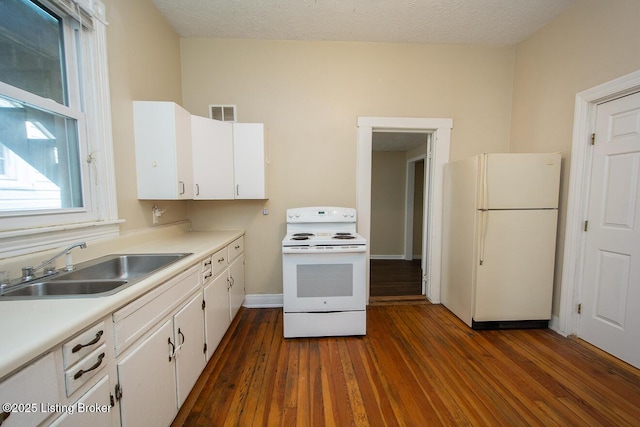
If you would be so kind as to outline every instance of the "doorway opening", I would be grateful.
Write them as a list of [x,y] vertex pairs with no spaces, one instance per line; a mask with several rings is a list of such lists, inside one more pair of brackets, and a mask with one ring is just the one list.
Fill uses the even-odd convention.
[[370,265],[370,297],[383,298],[399,298],[407,299],[424,295],[422,278],[427,272],[422,269],[423,246],[425,247],[424,219],[429,217],[427,210],[430,204],[424,202],[429,196],[427,183],[429,178],[430,165],[429,146],[432,133],[412,131],[374,131],[372,137],[371,208]]
[[[441,260],[442,252],[442,215],[444,168],[449,159],[451,131],[454,121],[450,118],[413,118],[391,117],[359,117],[357,133],[356,198],[356,208],[358,213],[357,228],[358,233],[369,240],[371,233],[371,196],[373,131],[418,132],[431,134],[431,154],[430,163],[432,169],[428,176],[432,177],[426,185],[430,197],[426,202],[430,207],[423,210],[428,213],[423,223],[423,247],[421,260],[422,276],[422,293],[431,303],[440,303]],[[370,295],[370,244],[368,246],[366,275],[367,295]]]

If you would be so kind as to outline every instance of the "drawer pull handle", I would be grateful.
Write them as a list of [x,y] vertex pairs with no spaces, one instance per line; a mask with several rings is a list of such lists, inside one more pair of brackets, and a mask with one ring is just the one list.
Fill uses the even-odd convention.
[[89,342],[85,344],[78,344],[72,348],[72,353],[75,353],[81,350],[82,348],[90,346],[95,344],[99,342],[103,333],[102,329],[96,333],[96,334],[95,338]]
[[172,343],[171,338],[168,338],[168,344],[171,346],[171,350],[169,354],[169,361],[171,362],[175,353],[176,348],[174,344]]
[[185,343],[185,337],[183,333],[182,333],[180,328],[178,328],[178,333],[181,338],[181,345]]
[[219,263],[224,261],[225,260],[223,256],[222,258],[218,259],[217,263],[218,262]]
[[233,248],[236,250],[238,250],[240,247],[240,245],[237,245]]
[[210,259],[206,261],[205,260],[204,266],[208,266],[211,265],[212,261]]
[[97,363],[90,367],[89,369],[85,370],[79,370],[74,376],[74,380],[76,380],[80,378],[84,373],[87,373],[96,369],[100,366],[105,356],[105,353],[101,353],[98,357],[98,359]]
[[204,277],[205,280],[211,277],[212,276],[212,272],[208,272]]

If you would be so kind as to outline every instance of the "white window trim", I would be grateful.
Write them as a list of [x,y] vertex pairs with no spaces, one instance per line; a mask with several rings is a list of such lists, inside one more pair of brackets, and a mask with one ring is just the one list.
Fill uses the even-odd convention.
[[7,218],[1,221],[6,224],[0,225],[0,259],[58,247],[80,240],[88,241],[118,236],[121,221],[118,217],[112,137],[111,114],[106,37],[106,27],[105,6],[101,0],[48,0],[68,11],[75,11],[81,16],[84,23],[89,17],[92,21],[93,31],[89,34],[84,33],[83,39],[90,39],[90,43],[82,43],[84,62],[93,69],[91,83],[85,86],[85,100],[92,103],[92,108],[87,108],[86,121],[91,124],[86,130],[88,153],[92,160],[90,167],[94,168],[94,187],[91,191],[95,201],[94,219],[87,222],[65,223],[41,227],[30,226],[28,220],[19,221],[16,228],[10,229],[6,226]]

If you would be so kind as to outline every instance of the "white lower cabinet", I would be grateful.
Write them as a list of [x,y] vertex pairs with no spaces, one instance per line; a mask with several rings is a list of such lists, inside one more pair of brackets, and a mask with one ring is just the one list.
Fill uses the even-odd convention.
[[[0,398],[3,404],[3,411],[0,423],[3,427],[12,426],[34,426],[45,420],[51,413],[46,410],[42,410],[41,404],[55,403],[59,401],[58,393],[57,378],[59,370],[55,361],[53,353],[49,353],[28,366],[23,368],[0,384]],[[11,405],[6,408],[6,404]]]
[[238,312],[244,301],[245,294],[244,265],[244,255],[240,255],[236,259],[232,261],[229,267],[230,288],[229,293],[230,319],[234,318]]
[[205,323],[207,350],[206,355],[208,361],[218,346],[231,323],[230,314],[228,279],[228,275],[226,271],[213,278],[203,289],[205,305]]
[[73,427],[80,426],[103,427],[108,427],[112,426],[112,410],[110,398],[110,387],[109,376],[105,376],[94,386],[88,391],[73,405],[71,409],[55,420],[51,425],[57,427]]
[[174,356],[176,367],[178,408],[182,405],[204,368],[205,361],[204,321],[201,294],[197,293],[174,317],[174,334],[176,346],[176,350]]
[[173,319],[171,318],[160,325],[157,329],[117,363],[118,382],[121,393],[119,397],[121,420],[122,426],[169,426],[177,412],[177,394],[175,368],[173,356],[174,347],[172,343],[174,339],[173,328]]
[[84,329],[0,382],[0,401],[22,406],[0,414],[1,427],[50,425],[59,426],[169,426],[200,376],[207,362],[219,344],[244,300],[244,271],[243,236],[163,283],[96,323]]

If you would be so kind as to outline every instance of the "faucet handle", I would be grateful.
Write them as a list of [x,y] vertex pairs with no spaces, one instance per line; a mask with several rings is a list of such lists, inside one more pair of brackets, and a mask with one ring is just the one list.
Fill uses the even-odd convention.
[[22,268],[22,279],[25,280],[29,280],[33,277],[35,273],[35,269],[33,267],[29,266]]

